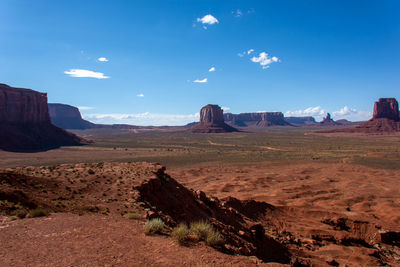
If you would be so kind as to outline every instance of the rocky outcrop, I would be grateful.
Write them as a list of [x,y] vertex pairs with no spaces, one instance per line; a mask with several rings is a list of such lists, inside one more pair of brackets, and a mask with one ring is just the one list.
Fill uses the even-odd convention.
[[80,112],[78,108],[70,105],[55,103],[49,103],[48,105],[50,118],[52,123],[57,126],[64,129],[87,129],[94,128],[95,124],[90,122],[83,119]]
[[47,94],[28,89],[14,88],[4,84],[0,84],[0,149],[12,151],[19,151],[24,152],[45,150],[67,145],[79,145],[84,140],[55,126],[51,123],[48,111],[47,98]]
[[316,124],[316,121],[314,117],[310,116],[305,116],[303,117],[284,117],[285,121],[291,124],[296,124],[300,125],[309,124]]
[[380,98],[379,101],[375,102],[374,107],[373,115],[373,119],[385,118],[391,120],[395,121],[399,121],[399,109],[397,100],[394,98]]
[[224,114],[224,118],[227,123],[234,126],[243,127],[255,126],[256,127],[282,126],[290,125],[284,118],[283,113],[279,112],[259,112],[255,113],[246,113],[234,114],[230,113]]
[[196,124],[189,130],[194,133],[213,133],[234,132],[238,130],[228,125],[224,122],[224,118],[222,109],[217,105],[212,105],[210,104],[203,107],[200,112],[200,123]]
[[327,113],[327,116],[323,118],[323,119],[319,124],[319,125],[324,126],[333,126],[342,125],[339,123],[334,121],[331,117],[330,113]]

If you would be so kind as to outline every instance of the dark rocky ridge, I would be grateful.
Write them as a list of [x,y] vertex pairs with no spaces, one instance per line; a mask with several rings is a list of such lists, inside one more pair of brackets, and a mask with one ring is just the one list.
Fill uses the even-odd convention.
[[284,119],[283,113],[279,112],[259,112],[257,113],[246,113],[234,114],[230,113],[224,114],[225,121],[231,125],[242,127],[254,126],[258,127],[281,126],[291,125]]
[[47,94],[38,92],[30,89],[14,88],[4,84],[0,84],[0,149],[11,151],[19,151],[23,152],[38,151],[50,149],[68,145],[80,145],[84,140],[71,133],[66,132],[66,131],[51,124],[47,103]]
[[315,124],[317,123],[314,117],[310,116],[305,116],[303,117],[284,117],[285,121],[291,124],[297,124],[301,125],[306,124]]
[[210,104],[203,107],[200,112],[200,123],[197,124],[190,128],[190,131],[194,133],[214,133],[233,132],[238,131],[237,129],[232,127],[228,125],[224,122],[224,117],[222,109],[217,105],[212,105]]

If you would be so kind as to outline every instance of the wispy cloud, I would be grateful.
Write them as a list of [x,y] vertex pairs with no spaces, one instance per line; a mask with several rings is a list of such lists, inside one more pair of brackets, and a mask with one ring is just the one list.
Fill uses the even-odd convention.
[[208,80],[209,79],[205,78],[201,80],[199,79],[197,79],[192,82],[196,83],[207,83]]
[[[353,108],[349,108],[348,106],[344,106],[344,107],[336,111],[331,112],[332,118],[336,120],[342,119],[346,119],[352,121],[361,121],[370,119],[373,113],[366,111],[360,111]],[[285,112],[285,117],[289,117],[293,116],[297,117],[308,116],[312,116],[321,121],[323,117],[326,116],[327,111],[320,106],[315,107],[310,107],[303,110],[289,111]]]
[[269,67],[270,63],[271,64],[279,61],[280,60],[276,57],[275,56],[271,57],[265,52],[261,52],[258,57],[254,56],[251,59],[251,61],[255,63],[259,63],[262,67],[264,69],[270,68]]
[[239,18],[239,17],[243,16],[243,14],[242,10],[238,9],[234,11],[231,12],[233,13],[235,17]]
[[80,69],[71,69],[67,71],[64,71],[64,73],[72,77],[84,77],[102,79],[106,79],[110,78],[109,76],[105,76],[104,74],[100,72],[96,72],[88,70]]
[[101,62],[108,62],[109,60],[105,57],[99,57],[97,60]]
[[209,14],[205,15],[205,16],[201,18],[197,18],[197,22],[201,22],[203,24],[213,25],[214,24],[219,23],[219,22],[213,15]]
[[136,96],[138,97],[144,97],[144,95],[145,94],[141,93]]
[[141,125],[146,126],[151,125],[155,126],[168,125],[184,125],[191,122],[199,121],[199,113],[191,114],[156,114],[145,112],[146,113],[126,114],[115,113],[111,114],[89,114],[83,115],[84,118],[95,123],[108,124],[122,124]]
[[254,49],[249,49],[247,52],[248,56],[249,55],[253,52],[254,52]]
[[216,70],[215,67],[211,67],[209,70],[209,72],[214,72]]
[[86,106],[78,106],[78,109],[82,111],[86,110],[90,110],[94,109],[94,107]]

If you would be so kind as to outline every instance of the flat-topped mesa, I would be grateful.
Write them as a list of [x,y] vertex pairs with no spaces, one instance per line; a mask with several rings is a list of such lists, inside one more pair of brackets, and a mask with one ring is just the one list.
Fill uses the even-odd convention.
[[232,114],[230,113],[224,114],[225,121],[232,125],[241,127],[254,126],[259,127],[280,126],[291,125],[285,121],[284,117],[282,112],[255,112],[253,113],[248,113]]
[[4,84],[0,84],[0,123],[24,123],[22,124],[31,123],[50,123],[50,119],[48,111],[47,102],[47,94],[28,89],[14,88]]
[[303,117],[285,117],[285,121],[286,121],[291,124],[315,124],[316,122],[314,117],[310,116],[305,116]]
[[390,119],[395,121],[399,121],[400,120],[399,115],[399,109],[397,100],[394,98],[380,98],[379,101],[375,102],[374,106],[373,115],[373,119],[384,118]]
[[85,120],[83,120],[80,112],[78,108],[70,105],[55,103],[48,103],[50,117],[52,123],[57,126],[64,129],[87,129],[94,128],[95,124]]
[[14,88],[4,84],[0,84],[0,149],[11,151],[26,152],[41,151],[68,145],[80,145],[84,140],[53,125],[50,120],[47,101],[47,94],[28,89]]
[[214,133],[233,132],[238,130],[228,125],[224,121],[223,110],[217,105],[212,105],[210,104],[203,107],[200,111],[200,122],[191,128],[190,127],[190,131],[194,133]]

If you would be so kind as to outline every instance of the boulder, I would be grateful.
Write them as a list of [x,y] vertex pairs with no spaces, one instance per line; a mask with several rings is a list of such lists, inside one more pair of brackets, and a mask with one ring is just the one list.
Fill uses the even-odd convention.
[[203,107],[200,111],[200,123],[197,124],[190,128],[190,131],[194,133],[213,133],[234,132],[238,130],[228,125],[224,122],[223,110],[217,105],[212,105],[210,104]]
[[48,111],[47,98],[47,94],[28,89],[14,88],[4,84],[0,84],[0,149],[11,151],[24,152],[40,151],[68,145],[80,145],[84,140],[71,133],[66,132],[66,131],[51,124],[50,117]]

